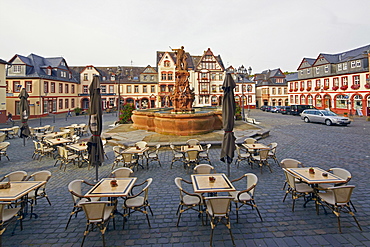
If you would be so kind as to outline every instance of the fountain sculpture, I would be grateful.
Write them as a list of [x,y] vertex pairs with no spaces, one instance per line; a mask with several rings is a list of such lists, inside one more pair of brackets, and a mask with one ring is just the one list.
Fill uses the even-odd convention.
[[197,108],[196,109],[192,107],[195,97],[194,90],[190,88],[189,81],[189,74],[187,62],[187,57],[183,46],[179,49],[171,49],[176,52],[176,69],[175,73],[176,79],[175,85],[173,91],[170,96],[173,105],[173,109],[167,108],[158,108],[134,111],[132,116],[133,124],[133,128],[146,130],[164,134],[187,136],[188,135],[205,134],[222,128],[222,112],[213,107]]

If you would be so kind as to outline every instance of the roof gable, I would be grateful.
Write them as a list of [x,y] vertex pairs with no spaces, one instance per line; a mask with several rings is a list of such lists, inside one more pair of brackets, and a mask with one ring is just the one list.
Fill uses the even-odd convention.
[[309,58],[303,58],[297,70],[303,69],[307,68],[312,67],[313,63],[314,65],[315,59]]

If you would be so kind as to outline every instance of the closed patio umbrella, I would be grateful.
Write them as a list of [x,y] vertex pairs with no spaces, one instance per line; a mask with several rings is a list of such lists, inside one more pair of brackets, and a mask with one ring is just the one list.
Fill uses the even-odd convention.
[[25,147],[25,138],[29,136],[30,134],[29,126],[28,125],[28,121],[30,110],[28,100],[29,95],[28,94],[25,88],[24,87],[21,91],[21,92],[18,97],[20,98],[19,106],[19,110],[21,118],[21,121],[22,125],[20,130],[21,132],[20,137],[23,138],[23,143]]
[[222,87],[224,94],[222,101],[222,115],[224,135],[221,150],[220,160],[227,163],[228,167],[228,176],[230,176],[230,165],[233,160],[235,148],[235,141],[236,139],[233,132],[234,125],[235,107],[234,89],[236,85],[230,73],[227,73],[224,81]]
[[95,165],[96,171],[96,181],[98,181],[98,168],[104,160],[104,155],[103,146],[101,138],[102,126],[102,103],[100,89],[100,82],[98,76],[94,76],[93,80],[89,88],[90,96],[89,122],[89,128],[92,135],[87,143],[88,147],[88,153],[89,161],[91,165]]

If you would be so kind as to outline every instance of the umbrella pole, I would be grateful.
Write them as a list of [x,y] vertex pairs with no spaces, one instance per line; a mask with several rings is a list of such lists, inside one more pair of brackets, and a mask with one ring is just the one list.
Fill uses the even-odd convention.
[[25,137],[23,135],[23,143],[24,147],[26,142],[25,141]]
[[96,175],[95,182],[98,182],[99,181],[98,176],[98,171],[99,167],[98,169],[99,165],[99,162],[95,162]]
[[228,166],[227,164],[228,168],[227,167],[228,170],[228,172],[227,170],[229,179],[230,177],[230,164],[231,163],[227,162]]

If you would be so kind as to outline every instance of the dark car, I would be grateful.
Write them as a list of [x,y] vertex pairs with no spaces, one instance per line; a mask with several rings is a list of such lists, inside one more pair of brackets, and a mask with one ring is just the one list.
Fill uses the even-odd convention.
[[264,105],[259,108],[263,111],[266,111],[266,108],[269,106],[266,105]]
[[290,110],[288,114],[293,115],[300,115],[304,110],[309,109],[317,109],[311,105],[291,105],[290,108]]
[[280,113],[283,114],[288,114],[290,111],[290,106],[282,106],[280,110]]
[[267,106],[266,108],[266,112],[271,112],[272,108],[272,106]]

